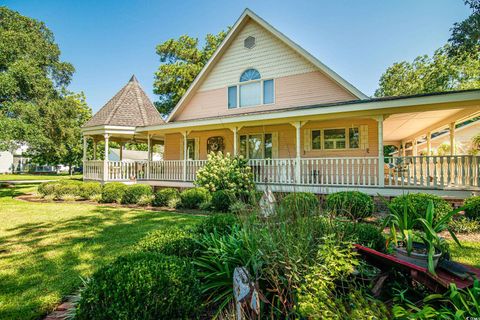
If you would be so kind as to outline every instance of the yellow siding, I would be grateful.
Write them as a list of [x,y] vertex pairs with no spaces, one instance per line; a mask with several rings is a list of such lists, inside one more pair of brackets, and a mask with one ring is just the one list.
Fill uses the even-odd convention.
[[[365,119],[344,119],[340,120],[316,122],[312,121],[304,125],[301,130],[301,149],[303,158],[340,157],[372,157],[378,155],[377,129],[377,124],[375,120]],[[317,129],[347,127],[359,127],[362,125],[368,126],[368,149],[332,150],[305,150],[304,142],[305,136],[305,129]],[[296,132],[294,127],[288,123],[283,125],[244,127],[239,131],[239,135],[243,134],[266,133],[278,132],[278,158],[295,158],[296,154],[295,137]],[[220,136],[224,137],[225,151],[233,154],[233,133],[227,128],[222,130],[216,130],[193,132],[189,134],[188,138],[197,138],[200,144],[199,149],[199,159],[206,159],[207,155],[207,140],[209,137]],[[167,134],[165,141],[165,151],[164,156],[165,160],[176,160],[181,159],[181,148],[183,141],[181,134]]]

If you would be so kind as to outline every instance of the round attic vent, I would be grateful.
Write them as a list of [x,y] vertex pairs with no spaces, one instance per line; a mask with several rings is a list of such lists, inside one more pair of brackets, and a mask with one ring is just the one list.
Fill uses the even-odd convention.
[[250,49],[254,47],[255,45],[256,40],[255,37],[251,36],[248,36],[244,41],[244,47]]

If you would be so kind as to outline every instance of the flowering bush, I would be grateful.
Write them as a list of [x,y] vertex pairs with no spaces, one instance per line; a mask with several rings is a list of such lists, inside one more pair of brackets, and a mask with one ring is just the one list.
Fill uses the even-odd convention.
[[216,154],[212,152],[208,156],[208,160],[205,166],[198,170],[195,185],[205,188],[211,192],[222,190],[230,191],[237,195],[242,195],[251,193],[255,188],[252,171],[246,160],[241,157],[231,157],[228,153],[224,155],[220,152]]

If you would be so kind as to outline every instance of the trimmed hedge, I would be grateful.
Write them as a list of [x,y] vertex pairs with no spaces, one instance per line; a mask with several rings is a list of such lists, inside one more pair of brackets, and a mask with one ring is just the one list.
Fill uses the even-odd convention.
[[410,212],[411,210],[409,208],[409,214],[415,217],[415,213],[421,217],[425,217],[426,212],[430,199],[433,203],[434,207],[434,221],[438,221],[442,217],[453,210],[452,206],[445,200],[438,196],[430,194],[424,193],[418,193],[414,194],[409,194],[396,197],[390,202],[390,207],[396,211],[401,212],[404,210],[404,204],[407,203],[416,212]]
[[174,208],[179,204],[181,200],[180,198],[180,194],[178,190],[174,188],[166,188],[159,190],[155,193],[155,197],[153,201],[153,205],[156,206],[161,206],[165,207]]
[[79,195],[84,199],[91,199],[98,196],[101,196],[102,192],[102,185],[98,182],[83,182],[79,187]]
[[474,196],[469,198],[465,199],[464,204],[465,212],[465,216],[470,219],[475,220],[480,220],[480,196]]
[[192,232],[175,227],[171,227],[166,229],[156,230],[150,233],[144,238],[137,243],[137,248],[142,251],[160,253],[166,255],[173,255],[183,257],[193,257],[198,246],[196,241],[192,236]]
[[87,319],[181,319],[198,317],[200,303],[199,299],[201,295],[199,283],[195,270],[187,260],[177,257],[148,252],[141,252],[118,258],[113,264],[102,268],[94,274],[81,294],[81,298],[78,304],[75,318],[80,320]]
[[70,200],[76,198],[80,198],[81,196],[80,188],[82,184],[82,181],[71,180],[62,180],[58,181],[53,181],[40,184],[37,189],[38,193],[43,197],[47,197],[48,196],[57,199],[68,199]]
[[124,195],[126,191],[127,187],[125,184],[118,182],[111,182],[113,183],[108,183],[103,186],[102,193],[101,202],[106,203],[121,203]]
[[342,192],[338,192],[327,195],[326,200],[326,208],[331,211],[338,215],[349,217],[355,220],[361,220],[365,218],[370,217],[373,213],[374,207],[374,203],[372,198],[368,195],[364,193],[356,191],[344,191]]
[[145,200],[150,200],[153,194],[152,187],[148,185],[142,184],[134,184],[126,187],[125,192],[121,199],[121,204],[145,204]]
[[182,208],[194,209],[198,209],[204,203],[209,202],[211,197],[207,189],[200,187],[196,187],[198,188],[193,188],[185,190],[180,193],[181,203]]
[[319,201],[316,195],[312,193],[304,192],[297,192],[295,193],[291,193],[284,197],[281,201],[280,206],[281,210],[289,215],[300,216],[308,216],[317,214],[319,209]]
[[211,206],[213,210],[220,212],[228,212],[231,205],[235,200],[235,196],[233,192],[225,190],[220,190],[213,192],[211,200]]

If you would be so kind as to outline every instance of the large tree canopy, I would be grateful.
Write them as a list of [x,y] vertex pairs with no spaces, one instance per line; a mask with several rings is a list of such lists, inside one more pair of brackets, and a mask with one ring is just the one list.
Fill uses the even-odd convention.
[[57,164],[61,163],[70,164],[77,164],[79,155],[81,155],[81,140],[80,127],[91,115],[91,111],[86,104],[83,95],[76,95],[67,91],[66,87],[70,82],[75,68],[69,63],[60,60],[60,50],[54,39],[53,33],[46,27],[44,23],[22,15],[5,7],[0,7],[0,128],[0,148],[13,148],[21,144],[28,144],[30,155],[40,163]]
[[379,86],[374,95],[378,97],[389,96],[396,96],[446,91],[457,90],[480,88],[480,61],[478,53],[464,52],[456,56],[449,56],[448,53],[450,46],[446,46],[435,51],[433,58],[426,55],[417,57],[413,62],[407,62],[405,61],[393,64],[381,77],[379,82]]
[[380,77],[379,86],[375,93],[376,97],[405,95],[459,90],[480,88],[480,0],[468,0],[464,2],[472,8],[472,14],[466,19],[459,23],[455,23],[451,30],[452,34],[447,44],[443,47],[436,50],[432,57],[426,55],[415,58],[413,62],[401,62],[395,63]]
[[157,46],[156,51],[160,58],[161,64],[155,74],[154,93],[159,95],[159,99],[155,104],[160,113],[164,115],[169,114],[207,62],[225,37],[227,33],[223,31],[215,35],[209,34],[206,36],[204,46],[200,48],[198,39],[185,35],[182,36],[177,39],[170,39]]

